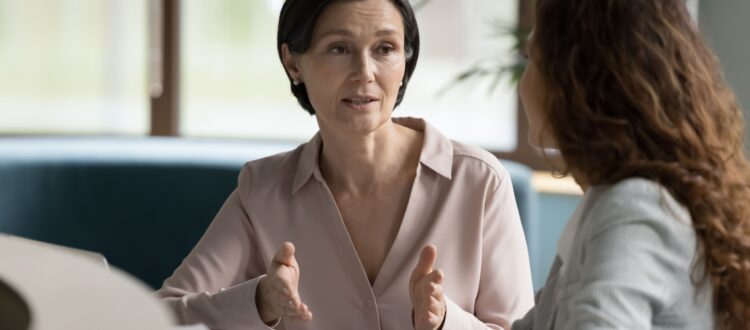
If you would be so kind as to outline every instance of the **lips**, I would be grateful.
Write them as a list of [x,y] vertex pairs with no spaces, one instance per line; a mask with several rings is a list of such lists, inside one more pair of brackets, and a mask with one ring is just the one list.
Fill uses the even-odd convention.
[[360,111],[368,111],[372,105],[379,101],[379,98],[369,95],[355,95],[357,96],[352,96],[342,99],[342,103],[343,103],[349,108],[353,110]]
[[378,101],[378,99],[373,97],[369,97],[365,96],[366,97],[357,97],[345,98],[344,97],[343,102],[353,105],[365,105],[373,102]]

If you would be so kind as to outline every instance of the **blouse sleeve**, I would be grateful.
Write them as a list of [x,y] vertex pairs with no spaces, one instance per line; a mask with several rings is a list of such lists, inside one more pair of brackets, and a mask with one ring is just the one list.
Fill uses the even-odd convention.
[[155,293],[160,298],[171,308],[180,324],[202,323],[213,329],[271,329],[260,320],[255,300],[255,295],[259,280],[265,273],[264,261],[256,246],[254,229],[241,202],[239,193],[236,189],[226,201],[198,243],[170,278],[165,281],[162,288]]
[[446,297],[447,308],[444,329],[509,329],[513,321],[522,317],[534,304],[533,290],[528,252],[524,234],[517,208],[509,175],[505,172],[495,190],[488,194],[485,206],[482,240],[481,276],[474,314],[465,311]]

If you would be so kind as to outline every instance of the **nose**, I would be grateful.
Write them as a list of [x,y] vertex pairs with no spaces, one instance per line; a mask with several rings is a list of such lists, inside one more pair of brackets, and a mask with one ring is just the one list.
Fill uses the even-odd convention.
[[355,56],[354,65],[354,71],[352,75],[352,81],[357,82],[370,82],[374,80],[375,65],[371,56],[366,50]]

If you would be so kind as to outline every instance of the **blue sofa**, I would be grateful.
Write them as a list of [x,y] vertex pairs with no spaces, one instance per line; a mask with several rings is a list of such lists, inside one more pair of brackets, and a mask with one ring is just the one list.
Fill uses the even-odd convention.
[[[101,253],[107,257],[110,263],[138,277],[153,288],[159,288],[163,280],[170,275],[199,239],[227,196],[236,186],[237,175],[244,162],[294,148],[296,145],[253,142],[226,142],[165,138],[2,138],[0,142],[0,232]],[[511,175],[516,197],[525,229],[534,222],[537,197],[530,185],[531,171],[521,164],[503,161]],[[535,244],[529,240],[530,249]]]

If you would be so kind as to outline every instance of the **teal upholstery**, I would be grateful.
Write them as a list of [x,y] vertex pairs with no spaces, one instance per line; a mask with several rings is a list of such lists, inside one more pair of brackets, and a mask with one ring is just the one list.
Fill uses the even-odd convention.
[[[246,161],[294,148],[290,145],[264,143],[210,142],[163,138],[132,139],[80,138],[51,139],[47,138],[0,138],[0,232],[101,253],[114,265],[136,276],[152,287],[158,288],[194,246],[228,195],[235,187],[240,167]],[[531,171],[522,164],[503,162],[511,175],[521,215],[526,228],[534,214],[536,196],[530,185]]]

